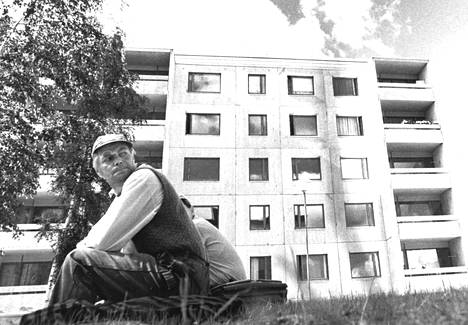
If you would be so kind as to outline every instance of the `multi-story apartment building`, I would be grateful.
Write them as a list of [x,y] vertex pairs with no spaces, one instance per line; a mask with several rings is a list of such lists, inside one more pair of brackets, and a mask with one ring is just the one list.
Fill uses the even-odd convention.
[[[288,298],[314,297],[325,297],[377,291],[435,290],[450,286],[460,287],[468,284],[466,261],[468,251],[467,224],[456,210],[444,147],[444,142],[437,114],[437,104],[430,83],[427,61],[402,59],[340,60],[312,60],[182,55],[167,50],[135,50],[127,50],[128,68],[140,75],[136,90],[149,98],[147,124],[134,128],[138,160],[150,163],[168,176],[178,191],[190,199],[197,213],[216,225],[235,246],[241,257],[248,275],[253,279],[277,279],[288,283]],[[47,243],[37,244],[30,237],[32,232],[20,241],[7,240],[7,234],[1,234],[0,281],[0,302],[8,300],[10,304],[24,304],[24,296],[43,300],[51,252]],[[42,213],[64,213],[52,196],[42,191],[26,210],[32,216]]]

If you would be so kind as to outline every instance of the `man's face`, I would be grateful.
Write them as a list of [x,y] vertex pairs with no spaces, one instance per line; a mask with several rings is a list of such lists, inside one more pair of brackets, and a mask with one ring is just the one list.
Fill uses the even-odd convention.
[[99,175],[106,180],[107,183],[113,187],[115,185],[122,185],[131,173],[136,169],[136,165],[133,152],[125,143],[113,143],[108,145],[107,145],[100,149],[97,154],[97,170]]

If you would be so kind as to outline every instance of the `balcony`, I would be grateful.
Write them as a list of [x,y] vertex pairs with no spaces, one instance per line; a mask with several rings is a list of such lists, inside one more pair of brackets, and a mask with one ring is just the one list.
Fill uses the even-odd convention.
[[380,101],[395,102],[396,105],[399,102],[407,102],[413,105],[428,105],[435,101],[434,93],[431,87],[422,82],[414,84],[412,83],[394,83],[378,82],[379,92],[378,90]]
[[391,177],[393,189],[395,194],[405,193],[406,194],[441,194],[445,191],[451,188],[451,181],[448,172],[443,168],[391,168]]
[[454,267],[424,269],[416,269],[404,270],[407,291],[419,292],[443,290],[452,287],[456,288],[465,287],[468,282],[467,266],[456,266]]
[[405,216],[397,218],[400,238],[402,241],[411,240],[450,240],[461,236],[461,229],[458,220],[458,218],[452,215],[432,215],[428,216]]
[[411,150],[411,147],[415,147],[414,149],[429,151],[433,150],[443,142],[443,138],[442,133],[438,124],[420,124],[417,123],[413,124],[384,124],[385,136],[389,150],[400,151]]
[[128,125],[132,130],[135,137],[135,141],[142,142],[155,141],[160,142],[164,142],[165,130],[165,121],[159,120],[147,120],[146,123],[139,125]]

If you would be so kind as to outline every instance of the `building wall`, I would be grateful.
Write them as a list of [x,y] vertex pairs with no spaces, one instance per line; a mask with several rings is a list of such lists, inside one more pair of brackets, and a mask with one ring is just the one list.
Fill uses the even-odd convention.
[[[325,229],[308,229],[310,249],[328,254],[329,280],[321,280],[313,283],[315,295],[324,296],[368,291],[369,279],[350,279],[349,251],[379,251],[382,276],[373,282],[374,287],[386,290],[392,287],[391,281],[397,278],[402,282],[400,244],[388,239],[397,236],[396,219],[391,189],[382,120],[376,89],[374,66],[364,62],[270,60],[235,58],[213,58],[175,55],[173,95],[167,110],[166,137],[164,154],[170,164],[162,167],[178,189],[196,205],[212,204],[220,207],[220,229],[236,245],[249,275],[250,256],[272,256],[272,278],[288,282],[290,298],[299,297],[304,285],[297,282],[296,255],[305,254],[305,229],[294,229],[294,204],[303,204],[302,190],[306,190],[308,204],[324,204]],[[220,182],[183,182],[183,157],[220,157]],[[185,135],[185,117],[187,113],[215,113],[221,115],[220,135]],[[344,202],[373,203],[375,226],[350,228],[345,225]],[[292,180],[291,161],[293,157],[320,157],[322,179],[305,182]],[[221,90],[220,94],[188,93],[188,72],[221,73]],[[340,158],[368,158],[369,180],[342,180]],[[317,136],[290,136],[289,114],[317,116]],[[270,204],[270,230],[249,230],[249,205]],[[364,136],[337,136],[336,116],[362,116]],[[314,76],[314,96],[288,95],[287,76]],[[359,96],[333,96],[333,76],[358,78]],[[249,182],[248,158],[268,158],[269,181]],[[248,118],[248,114],[267,114],[268,136],[248,136]],[[266,74],[266,94],[248,94],[247,87],[248,74]]]

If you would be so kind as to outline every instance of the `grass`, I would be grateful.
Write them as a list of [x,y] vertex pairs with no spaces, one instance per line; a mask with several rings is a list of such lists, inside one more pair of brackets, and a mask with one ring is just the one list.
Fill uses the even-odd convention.
[[448,289],[442,292],[410,293],[402,295],[378,293],[367,296],[353,296],[325,299],[314,299],[310,301],[290,301],[278,304],[266,303],[247,306],[244,310],[230,316],[221,316],[214,320],[196,321],[185,320],[181,317],[176,317],[161,319],[153,319],[145,322],[131,321],[126,321],[117,316],[114,320],[96,320],[91,324],[114,325],[153,324],[189,324],[208,325],[223,324],[227,325],[246,324],[287,325],[306,324],[310,325],[331,324],[355,324],[359,325],[378,324],[468,324],[468,289]]

